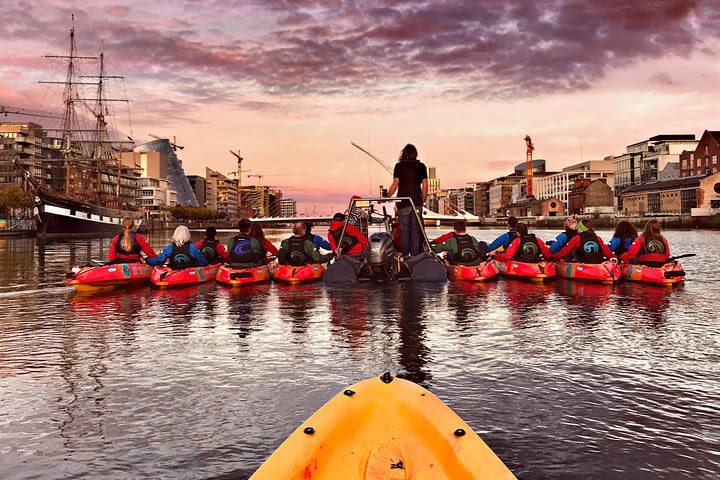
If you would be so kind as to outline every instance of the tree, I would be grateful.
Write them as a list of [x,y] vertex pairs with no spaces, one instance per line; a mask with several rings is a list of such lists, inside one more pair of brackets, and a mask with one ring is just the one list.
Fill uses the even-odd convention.
[[213,210],[200,207],[184,206],[179,205],[169,208],[168,210],[174,218],[181,220],[215,220],[225,218],[225,214]]
[[32,206],[32,203],[27,192],[23,188],[16,184],[6,184],[4,185],[0,185],[0,210],[6,211],[13,208],[28,208]]

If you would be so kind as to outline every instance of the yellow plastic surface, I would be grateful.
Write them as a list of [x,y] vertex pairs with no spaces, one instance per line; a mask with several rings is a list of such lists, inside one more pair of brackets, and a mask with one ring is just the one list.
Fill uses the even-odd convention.
[[[375,479],[379,480],[410,479],[417,480],[516,479],[512,473],[483,441],[464,421],[439,399],[427,390],[411,382],[395,378],[388,384],[376,377],[359,383],[349,388],[354,394],[350,396],[340,392],[291,434],[252,476],[250,480],[332,480]],[[459,428],[465,432],[461,437],[454,434]],[[308,426],[313,429],[312,435],[304,432]]]

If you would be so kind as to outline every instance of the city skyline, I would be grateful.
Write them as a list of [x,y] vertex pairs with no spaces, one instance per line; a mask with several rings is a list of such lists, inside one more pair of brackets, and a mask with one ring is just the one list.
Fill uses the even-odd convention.
[[[443,189],[508,173],[525,158],[523,136],[529,132],[536,144],[536,158],[545,158],[552,171],[582,161],[623,153],[626,145],[663,133],[701,134],[704,129],[718,129],[720,68],[716,63],[720,31],[710,28],[720,20],[720,7],[702,1],[664,1],[631,6],[621,2],[488,2],[484,7],[468,1],[429,2],[397,2],[391,7],[373,3],[363,9],[341,1],[187,2],[73,2],[36,1],[32,6],[12,0],[4,4],[0,28],[6,47],[0,54],[0,104],[43,109],[58,108],[58,100],[36,81],[63,74],[61,68],[43,58],[43,54],[63,54],[73,12],[80,54],[95,54],[103,41],[110,74],[123,74],[131,108],[134,138],[138,143],[150,140],[149,133],[178,138],[186,174],[204,174],[205,166],[230,173],[237,165],[227,150],[239,148],[245,159],[244,168],[269,177],[262,184],[276,184],[298,201],[298,210],[344,206],[351,194],[376,193],[378,185],[390,185],[389,174],[349,144],[353,139],[392,165],[405,143],[415,143],[425,164],[437,167]],[[285,173],[312,174],[294,177],[271,176]]]

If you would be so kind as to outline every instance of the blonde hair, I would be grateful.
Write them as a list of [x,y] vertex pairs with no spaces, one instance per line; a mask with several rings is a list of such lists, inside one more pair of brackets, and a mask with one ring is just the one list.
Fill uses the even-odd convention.
[[191,240],[189,229],[185,226],[180,226],[175,229],[172,239],[176,246],[180,247]]
[[565,221],[564,223],[564,227],[572,229],[577,229],[578,223],[576,219],[572,217],[568,217]]
[[122,249],[127,252],[131,251],[132,245],[132,231],[134,224],[134,220],[130,217],[126,217],[122,220],[121,224],[123,231]]

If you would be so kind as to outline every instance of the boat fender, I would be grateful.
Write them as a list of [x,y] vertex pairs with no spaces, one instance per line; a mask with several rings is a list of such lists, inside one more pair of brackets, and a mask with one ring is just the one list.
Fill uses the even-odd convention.
[[306,427],[303,431],[303,432],[308,435],[312,435],[316,432],[315,431],[313,427]]
[[458,428],[458,429],[454,431],[454,436],[459,437],[461,437],[465,435],[466,433],[464,429],[460,428]]
[[356,392],[350,389],[348,389],[343,392],[345,396],[352,397]]

